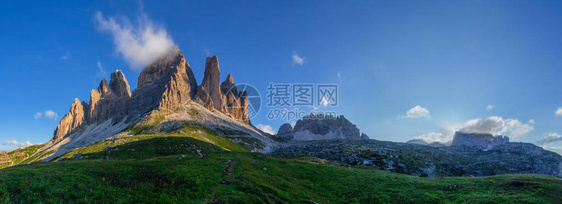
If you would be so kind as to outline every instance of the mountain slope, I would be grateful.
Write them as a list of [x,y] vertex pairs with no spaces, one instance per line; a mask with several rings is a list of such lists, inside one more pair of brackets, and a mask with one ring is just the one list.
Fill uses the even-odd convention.
[[16,165],[23,164],[27,164],[29,163],[38,161],[40,156],[36,154],[37,151],[45,145],[34,145],[28,147],[15,150],[8,152],[6,152],[0,153],[0,168],[3,168]]
[[556,153],[548,151],[529,143],[507,143],[496,146],[492,150],[484,151],[474,146],[451,146],[435,147],[423,145],[372,140],[331,140],[329,141],[317,141],[294,143],[282,147],[270,153],[269,155],[288,158],[313,157],[343,162],[352,165],[374,166],[378,168],[394,172],[419,176],[439,177],[448,176],[486,176],[502,174],[540,174],[562,176],[562,156]]
[[[143,202],[174,203],[182,202],[197,203],[252,203],[256,202],[275,203],[383,203],[387,202],[406,203],[428,203],[447,202],[492,203],[516,201],[522,203],[556,203],[562,195],[562,181],[556,177],[537,175],[508,175],[472,178],[423,178],[398,174],[377,170],[371,167],[357,166],[343,167],[325,160],[310,158],[296,160],[274,158],[257,153],[227,151],[219,146],[195,139],[187,136],[162,136],[126,142],[115,141],[117,145],[107,149],[114,141],[110,140],[98,143],[99,147],[106,147],[88,152],[56,162],[49,162],[11,167],[0,171],[0,202],[30,203],[35,202],[63,202],[72,200],[83,203]],[[124,136],[123,138],[141,138],[146,136]]]

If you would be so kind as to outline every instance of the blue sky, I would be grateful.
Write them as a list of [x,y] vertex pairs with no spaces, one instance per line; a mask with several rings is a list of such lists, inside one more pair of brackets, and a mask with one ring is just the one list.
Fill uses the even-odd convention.
[[[561,152],[562,117],[555,113],[562,104],[561,88],[562,40],[562,1],[413,1],[409,2],[381,1],[303,1],[275,2],[253,1],[242,3],[226,1],[169,1],[165,4],[157,1],[128,2],[120,1],[71,1],[63,2],[41,1],[17,1],[0,4],[0,66],[2,70],[0,77],[0,131],[0,149],[14,149],[28,141],[34,144],[50,140],[58,122],[67,111],[74,98],[89,101],[89,90],[96,88],[100,80],[116,69],[123,70],[132,88],[136,88],[139,71],[117,51],[112,33],[100,29],[96,14],[99,10],[105,18],[113,18],[123,24],[128,20],[134,28],[144,16],[165,33],[183,52],[200,83],[203,77],[205,58],[210,55],[218,55],[223,79],[231,72],[236,83],[249,83],[258,88],[265,100],[268,83],[338,83],[340,88],[339,107],[320,107],[342,114],[373,139],[403,142],[421,135],[425,138],[448,137],[442,131],[462,129],[507,134],[514,141],[538,143],[551,150]],[[277,129],[284,121],[266,119],[267,107],[252,122]],[[302,65],[294,62],[294,56],[304,59]]]

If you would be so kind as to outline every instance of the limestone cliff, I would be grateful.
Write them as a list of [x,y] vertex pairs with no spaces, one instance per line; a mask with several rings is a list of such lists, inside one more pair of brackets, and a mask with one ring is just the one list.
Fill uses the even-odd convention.
[[57,142],[61,140],[65,136],[86,122],[86,113],[88,105],[84,102],[80,102],[78,98],[75,98],[74,102],[71,106],[70,111],[62,118],[55,131],[54,130],[54,135],[53,140]]

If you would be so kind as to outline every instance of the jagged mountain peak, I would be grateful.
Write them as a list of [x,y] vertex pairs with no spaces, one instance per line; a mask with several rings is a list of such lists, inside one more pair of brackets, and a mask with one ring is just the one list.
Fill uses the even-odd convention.
[[[53,139],[44,149],[57,150],[62,146],[66,152],[70,147],[74,148],[97,140],[106,138],[115,134],[132,125],[147,118],[151,118],[152,114],[173,114],[183,109],[194,101],[213,113],[213,117],[227,117],[252,127],[247,114],[248,99],[245,92],[238,93],[234,84],[233,76],[229,74],[223,84],[220,83],[220,70],[217,56],[206,58],[204,81],[198,86],[191,67],[180,50],[176,48],[176,51],[159,58],[142,70],[138,78],[138,87],[131,92],[129,84],[123,72],[118,70],[111,74],[111,78],[109,84],[106,79],[102,79],[97,89],[91,90],[89,104],[75,99],[68,114],[63,117],[55,131]],[[224,94],[221,89],[225,88]]]
[[220,84],[221,92],[228,97],[229,93],[232,93],[235,97],[239,97],[239,94],[233,80],[232,74],[229,74],[224,82],[222,82],[221,86]]
[[222,93],[220,86],[220,69],[218,59],[216,55],[212,57],[207,57],[205,66],[204,77],[201,86],[208,92],[211,99],[213,101],[214,109],[218,110],[221,112],[226,112],[225,102],[225,98]]
[[105,78],[103,78],[100,83],[97,89],[98,93],[102,96],[108,95],[111,91],[111,89],[110,89],[108,84]]
[[111,73],[111,79],[109,85],[109,86],[114,92],[118,97],[131,97],[131,93],[129,84],[122,71],[121,70],[117,70],[113,73]]

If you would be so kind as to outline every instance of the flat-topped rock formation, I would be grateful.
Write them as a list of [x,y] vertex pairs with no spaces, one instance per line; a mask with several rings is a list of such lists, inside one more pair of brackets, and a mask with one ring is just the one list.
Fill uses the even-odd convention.
[[317,117],[314,115],[309,115],[297,121],[294,128],[288,123],[282,125],[279,129],[277,135],[286,139],[290,138],[294,141],[322,140],[329,139],[352,139],[356,140],[361,139],[369,139],[367,135],[361,133],[359,129],[342,115],[337,117]]
[[451,146],[466,146],[475,147],[482,150],[490,150],[496,146],[504,144],[509,142],[509,138],[505,136],[494,136],[491,134],[468,133],[463,133],[456,131]]

